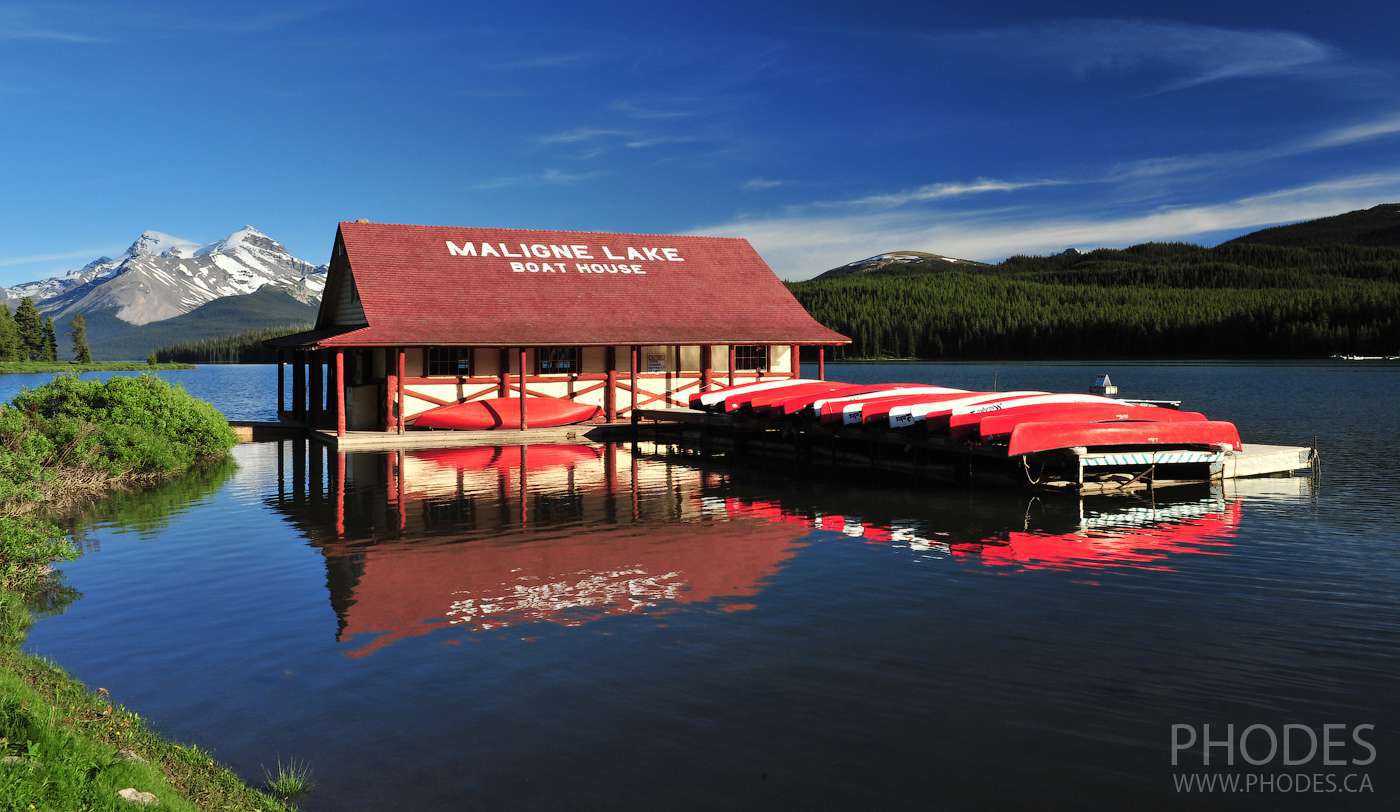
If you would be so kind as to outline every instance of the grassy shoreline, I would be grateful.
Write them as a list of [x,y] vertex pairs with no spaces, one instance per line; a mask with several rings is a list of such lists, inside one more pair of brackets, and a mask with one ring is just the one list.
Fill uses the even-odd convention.
[[0,374],[18,374],[62,372],[123,371],[146,371],[188,369],[194,368],[194,364],[171,362],[161,362],[153,365],[137,361],[97,362],[82,364],[74,362],[25,361],[0,362]]
[[105,494],[136,488],[192,471],[199,464],[226,458],[235,438],[221,413],[155,376],[121,377],[102,382],[59,375],[52,383],[23,393],[0,409],[0,807],[16,809],[137,809],[118,793],[150,793],[162,809],[287,810],[287,803],[251,787],[199,747],[166,742],[136,714],[113,702],[104,689],[90,690],[54,664],[20,650],[34,612],[66,603],[74,596],[52,564],[76,557],[75,547],[53,518]]

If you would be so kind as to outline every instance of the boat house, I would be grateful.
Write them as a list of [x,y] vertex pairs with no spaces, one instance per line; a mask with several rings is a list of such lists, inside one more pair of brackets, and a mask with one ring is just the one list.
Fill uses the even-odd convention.
[[278,339],[279,415],[337,430],[404,432],[416,414],[451,404],[490,398],[520,399],[520,428],[529,426],[529,401],[536,398],[566,399],[597,407],[597,422],[635,419],[638,409],[684,408],[691,394],[724,385],[798,375],[801,347],[816,347],[818,377],[824,377],[824,347],[848,344],[850,339],[814,321],[746,240],[737,238],[405,225],[357,221],[339,223],[315,329]]

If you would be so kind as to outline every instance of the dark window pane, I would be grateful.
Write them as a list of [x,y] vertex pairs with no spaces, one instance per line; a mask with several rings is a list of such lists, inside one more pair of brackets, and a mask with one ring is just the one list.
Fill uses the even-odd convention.
[[580,371],[580,362],[581,350],[577,347],[547,347],[536,349],[536,374],[576,373]]
[[735,370],[767,370],[769,366],[768,345],[735,345]]
[[429,348],[427,358],[427,375],[432,376],[459,376],[468,377],[472,375],[472,348],[449,348]]

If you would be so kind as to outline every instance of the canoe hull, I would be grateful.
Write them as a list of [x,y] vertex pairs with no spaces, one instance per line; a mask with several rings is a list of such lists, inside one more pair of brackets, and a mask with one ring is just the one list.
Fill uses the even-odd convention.
[[1238,451],[1242,448],[1237,428],[1233,423],[1222,421],[1199,421],[1195,422],[1112,422],[1108,423],[1054,422],[1021,423],[1011,431],[1007,455],[1012,456],[1078,447],[1135,446],[1213,446],[1226,445]]
[[[505,429],[520,429],[520,398],[492,398],[447,405],[418,414],[408,420],[408,425],[421,429],[482,430]],[[528,427],[537,428],[558,427],[586,421],[596,417],[600,411],[598,407],[562,398],[534,397],[526,399],[526,419]]]
[[1099,422],[1122,421],[1199,422],[1207,419],[1204,414],[1160,407],[1123,404],[1115,405],[1083,403],[1079,404],[1060,404],[1012,408],[992,413],[954,416],[949,423],[954,437],[971,440],[979,437],[983,440],[1007,436],[1019,423],[1040,422]]

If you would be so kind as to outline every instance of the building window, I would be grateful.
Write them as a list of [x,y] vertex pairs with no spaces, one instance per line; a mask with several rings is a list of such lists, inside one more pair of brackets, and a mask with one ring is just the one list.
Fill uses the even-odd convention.
[[432,347],[427,350],[427,375],[432,376],[454,376],[469,377],[473,374],[472,367],[472,349],[457,347]]
[[753,370],[766,371],[769,367],[769,347],[765,345],[735,345],[735,370]]
[[535,350],[535,374],[579,373],[580,369],[580,360],[581,352],[579,347],[542,347]]

